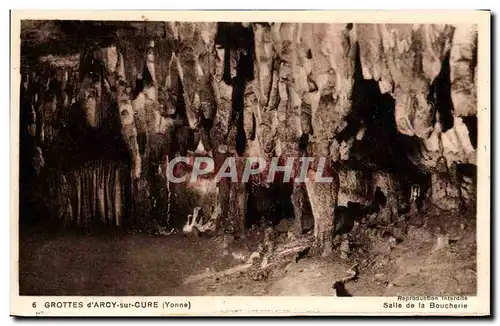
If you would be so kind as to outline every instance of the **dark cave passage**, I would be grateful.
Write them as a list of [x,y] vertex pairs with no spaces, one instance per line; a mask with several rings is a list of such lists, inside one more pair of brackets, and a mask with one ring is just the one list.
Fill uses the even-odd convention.
[[294,219],[293,207],[291,199],[293,184],[289,183],[273,183],[267,188],[263,186],[255,188],[249,192],[246,211],[245,227],[248,229],[254,225],[259,226],[263,218],[264,221],[273,225],[277,225],[282,219]]

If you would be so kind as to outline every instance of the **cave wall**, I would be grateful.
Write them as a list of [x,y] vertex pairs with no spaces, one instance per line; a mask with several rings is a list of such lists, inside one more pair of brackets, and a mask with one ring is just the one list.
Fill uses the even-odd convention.
[[[154,219],[178,228],[195,206],[201,206],[206,219],[235,232],[244,229],[250,186],[204,180],[204,185],[170,185],[165,178],[166,157],[208,155],[218,159],[235,155],[240,162],[247,156],[272,157],[328,156],[335,182],[296,184],[282,194],[292,202],[298,234],[302,231],[302,214],[305,201],[309,204],[315,219],[314,232],[318,239],[329,238],[335,207],[351,201],[370,205],[377,187],[389,198],[386,207],[389,220],[408,204],[410,187],[418,183],[421,195],[443,209],[460,209],[475,202],[476,120],[477,27],[471,25],[400,24],[351,24],[132,22],[62,22],[50,29],[58,31],[52,42],[75,30],[84,31],[88,39],[78,39],[77,53],[36,56],[33,44],[24,46],[21,53],[26,59],[22,74],[21,97],[21,175],[26,202],[47,202],[46,215],[82,225],[95,220],[118,226],[126,222],[144,222]],[[22,36],[26,37],[33,22],[23,23]],[[256,177],[255,188],[265,185]],[[33,185],[46,191],[33,192]],[[35,198],[34,192],[46,196]]]

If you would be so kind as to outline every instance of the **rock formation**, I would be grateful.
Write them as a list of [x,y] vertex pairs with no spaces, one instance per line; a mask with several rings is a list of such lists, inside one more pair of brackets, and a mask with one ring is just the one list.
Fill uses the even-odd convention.
[[[476,109],[477,31],[476,26],[420,24],[205,23],[181,22],[103,23],[86,30],[99,31],[76,47],[79,53],[69,56],[35,56],[36,45],[25,45],[21,93],[21,163],[27,166],[23,171],[43,171],[44,179],[25,176],[51,192],[44,200],[50,216],[79,224],[102,221],[116,225],[158,219],[180,229],[194,208],[219,229],[230,229],[239,234],[244,234],[249,186],[239,182],[204,180],[204,185],[173,185],[165,178],[168,161],[177,156],[210,156],[218,162],[229,156],[235,156],[237,164],[244,164],[244,157],[287,158],[315,157],[307,173],[314,173],[324,157],[329,183],[295,183],[287,195],[293,207],[296,234],[302,234],[305,203],[309,203],[314,219],[314,236],[326,255],[330,252],[335,207],[354,202],[370,207],[379,190],[386,198],[382,214],[389,223],[409,200],[411,185],[420,184],[419,189],[432,189],[420,192],[442,209],[453,209],[474,203],[473,186],[476,145]],[[252,180],[256,188],[270,186],[256,174]],[[26,23],[21,31],[26,44],[32,24]],[[49,26],[60,33],[68,32],[67,21],[60,26]],[[183,202],[186,191],[195,192],[189,202]],[[171,221],[170,214],[183,216],[180,222]]]

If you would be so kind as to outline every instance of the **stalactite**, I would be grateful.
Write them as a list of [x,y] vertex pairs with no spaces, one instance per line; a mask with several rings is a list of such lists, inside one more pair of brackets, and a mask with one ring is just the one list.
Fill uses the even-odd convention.
[[475,115],[477,111],[477,86],[476,82],[477,70],[477,35],[478,33],[476,25],[457,25],[454,32],[451,46],[450,61],[451,95],[455,111],[455,115],[460,116],[468,116]]
[[257,137],[259,138],[260,146],[266,155],[271,154],[275,146],[275,137],[277,122],[277,117],[276,110],[278,91],[277,93],[278,79],[277,72],[272,68],[275,61],[275,52],[272,40],[271,26],[268,24],[261,24],[255,23],[253,26],[255,41],[255,50],[256,58],[255,63],[256,77],[258,81],[256,86],[259,102],[257,107],[256,120]]
[[76,192],[76,205],[75,210],[76,222],[77,226],[80,226],[82,217],[81,214],[82,203],[81,192],[82,192],[81,181],[80,175],[76,172],[74,178],[75,176],[76,188],[75,186]]
[[211,133],[212,137],[211,138],[216,141],[216,149],[219,151],[223,150],[220,146],[221,144],[223,147],[227,146],[226,142],[231,142],[227,138],[229,132],[232,113],[232,86],[226,84],[223,79],[224,67],[225,49],[222,47],[216,47],[215,72],[211,82],[215,97],[216,108],[215,121]]

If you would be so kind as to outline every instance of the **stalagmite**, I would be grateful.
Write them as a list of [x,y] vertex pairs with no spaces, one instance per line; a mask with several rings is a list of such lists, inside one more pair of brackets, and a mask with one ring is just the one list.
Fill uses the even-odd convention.
[[81,181],[82,185],[81,189],[82,215],[82,225],[87,226],[89,222],[90,217],[92,217],[91,206],[91,185],[89,181],[90,172],[88,166],[84,166],[80,171],[81,177]]
[[[355,45],[356,41],[354,26],[350,24],[345,25],[339,24],[303,24],[301,30],[304,42],[311,52],[312,64],[310,79],[314,84],[312,90],[302,100],[309,103],[312,115],[313,155],[318,158],[324,158],[329,157],[331,143],[336,134],[342,130],[343,120],[351,110],[351,94],[354,81],[354,70],[356,49]],[[315,228],[315,238],[324,248],[324,254],[328,254],[331,250],[331,232],[333,228],[333,209],[337,205],[338,183],[338,177],[334,175],[331,183],[307,182],[306,187],[314,216]]]
[[337,205],[347,207],[349,201],[367,206],[371,205],[371,197],[368,193],[369,187],[367,187],[367,182],[371,183],[371,181],[366,178],[361,171],[357,170],[346,169],[338,170],[339,178],[339,188]]
[[[301,155],[299,145],[299,140],[303,133],[310,133],[310,112],[301,112],[302,106],[302,98],[309,90],[307,79],[307,71],[304,55],[304,48],[300,47],[301,24],[284,23],[280,24],[279,39],[274,41],[279,43],[278,49],[281,51],[277,53],[281,61],[279,68],[279,80],[278,84],[279,104],[277,110],[277,139],[280,145],[280,152],[283,158],[297,158]],[[303,213],[304,191],[302,185],[294,183],[292,191],[291,199],[294,210],[295,223],[294,224],[294,231],[296,235],[302,234],[303,228]]]
[[98,175],[97,180],[97,199],[99,211],[99,215],[101,219],[101,222],[106,223],[105,216],[106,218],[106,202],[105,193],[106,185],[105,181],[104,172],[102,168],[97,170]]
[[114,182],[115,186],[115,197],[113,201],[114,205],[115,213],[115,226],[120,226],[122,223],[122,194],[123,194],[121,181],[120,174],[120,170],[116,171],[115,169],[115,178]]
[[450,170],[448,166],[448,163],[445,157],[440,157],[436,164],[435,170],[432,174],[432,181],[431,202],[438,207],[444,210],[459,211],[462,207],[462,200],[459,193],[460,189],[457,185],[454,177],[450,174]]
[[81,212],[81,206],[82,202],[81,193],[82,189],[81,184],[81,179],[78,172],[74,172],[75,174],[74,176],[75,180],[76,202],[75,209],[75,213],[73,214],[76,218],[76,224],[79,225],[81,224],[81,217],[82,219]]
[[[226,49],[222,44],[214,44],[215,50],[213,58],[213,66],[214,64],[213,74],[210,78],[211,89],[214,95],[215,107],[214,122],[209,134],[213,145],[213,156],[216,164],[221,164],[224,159],[229,155],[234,152],[229,150],[232,144],[235,144],[234,132],[230,134],[232,114],[232,97],[233,89],[232,85],[228,85],[224,80]],[[217,183],[217,190],[215,210],[220,211],[216,225],[216,229],[226,230],[229,217],[237,218],[238,214],[232,215],[234,205],[231,204],[231,193],[235,190],[231,186],[232,183],[226,178],[224,178]]]
[[236,235],[245,235],[245,217],[246,205],[248,197],[245,184],[239,182],[237,183],[231,183],[231,197],[232,211],[231,208],[229,214],[233,219],[234,231]]
[[395,221],[398,215],[398,209],[399,205],[398,200],[398,194],[400,190],[400,186],[397,180],[393,174],[388,172],[382,171],[377,171],[373,173],[372,180],[372,189],[376,191],[377,189],[382,192],[385,197],[385,203],[382,207],[378,217],[382,222],[387,223],[391,223]]
[[300,235],[303,233],[304,225],[303,217],[305,196],[305,188],[302,184],[298,183],[294,183],[292,193],[291,199],[294,211],[294,232],[296,235]]
[[337,197],[332,195],[338,191],[338,183],[326,183],[306,182],[306,188],[314,219],[314,235],[316,243],[323,248],[323,255],[328,256],[332,250],[332,233],[334,225],[333,221],[334,207],[337,206]]

